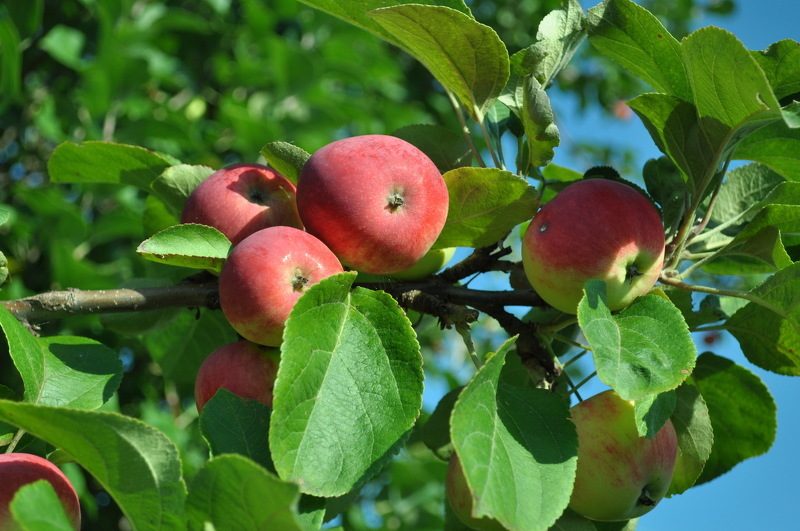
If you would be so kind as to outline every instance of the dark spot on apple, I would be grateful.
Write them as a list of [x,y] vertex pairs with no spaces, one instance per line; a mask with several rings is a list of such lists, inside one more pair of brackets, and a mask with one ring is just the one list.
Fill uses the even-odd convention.
[[398,193],[395,192],[390,194],[387,198],[387,202],[386,209],[390,211],[390,212],[394,212],[398,210],[404,204],[404,200],[402,196]]
[[657,36],[659,39],[663,39],[663,35],[661,34],[657,34]]

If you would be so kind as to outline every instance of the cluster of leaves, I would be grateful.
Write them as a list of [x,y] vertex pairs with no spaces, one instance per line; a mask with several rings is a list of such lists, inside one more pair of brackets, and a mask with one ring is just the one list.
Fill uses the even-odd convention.
[[[436,246],[474,248],[472,256],[427,281],[374,289],[356,285],[353,271],[320,282],[301,298],[287,323],[273,409],[220,391],[205,407],[197,425],[213,457],[192,462],[174,446],[175,430],[113,411],[113,396],[126,379],[118,354],[92,339],[67,335],[36,337],[3,307],[0,320],[23,390],[20,397],[10,386],[0,389],[0,442],[18,447],[43,441],[58,449],[53,459],[74,460],[112,496],[134,528],[201,528],[208,522],[219,528],[312,529],[351,506],[403,449],[427,463],[458,453],[476,501],[475,514],[493,517],[510,529],[544,529],[578,519],[565,513],[575,472],[577,441],[564,394],[574,390],[565,366],[571,358],[591,350],[598,379],[635,403],[640,434],[651,437],[670,417],[678,430],[680,453],[670,494],[677,494],[726,472],[742,460],[768,450],[775,436],[775,406],[765,385],[751,371],[713,353],[697,354],[690,333],[699,330],[729,329],[753,364],[781,374],[800,375],[796,349],[800,319],[793,295],[797,290],[793,209],[797,207],[800,46],[783,40],[763,52],[747,51],[733,35],[716,28],[702,28],[678,42],[651,13],[628,0],[608,0],[585,13],[574,0],[543,18],[534,44],[511,55],[494,29],[477,21],[463,0],[409,4],[375,0],[349,4],[307,0],[309,4],[364,29],[404,51],[429,70],[451,100],[467,136],[430,124],[395,131],[431,155],[445,176],[451,199],[449,218]],[[483,294],[458,283],[477,273],[515,268],[505,257],[520,240],[516,228],[532,216],[540,202],[580,175],[550,163],[560,138],[546,92],[587,36],[592,45],[655,89],[630,101],[665,157],[648,162],[643,173],[645,189],[662,209],[669,242],[662,288],[613,315],[605,304],[603,283],[589,282],[576,319],[546,309],[530,290],[517,290],[531,310],[523,319],[505,310],[502,293]],[[145,193],[144,235],[138,254],[160,268],[218,270],[231,245],[211,228],[176,225],[185,195],[212,170],[136,146],[106,142],[61,143],[47,163],[52,182],[112,185]],[[439,299],[445,310],[425,309],[464,334],[479,367],[467,385],[445,394],[430,417],[420,417],[425,372],[416,329],[396,301],[417,310],[411,291]],[[148,328],[135,331],[166,380],[185,390],[209,345],[231,341],[232,332],[216,311],[202,311],[198,319],[188,312],[150,317]],[[480,354],[472,347],[469,312],[453,313],[452,305],[472,307],[496,319],[509,337],[492,353]],[[267,142],[260,154],[292,180],[309,153],[292,143]],[[754,274],[769,276],[749,291],[722,286],[722,274],[746,278]],[[509,133],[516,141],[515,161],[507,165],[501,138]],[[733,158],[755,162],[727,172]],[[692,292],[707,293],[697,310]],[[459,524],[446,515],[446,526],[458,530]],[[687,282],[703,272],[705,284]]]

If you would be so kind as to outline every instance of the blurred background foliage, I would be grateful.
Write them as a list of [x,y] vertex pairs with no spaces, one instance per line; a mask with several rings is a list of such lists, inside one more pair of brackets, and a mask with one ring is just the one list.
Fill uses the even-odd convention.
[[[142,260],[133,251],[146,236],[141,213],[148,207],[140,190],[99,185],[49,185],[46,164],[53,147],[64,141],[104,140],[137,145],[163,152],[183,162],[217,167],[241,161],[257,161],[260,148],[269,141],[290,141],[311,152],[336,138],[359,134],[386,133],[414,123],[435,123],[459,130],[447,97],[429,74],[405,54],[363,31],[292,0],[10,0],[0,4],[0,207],[11,215],[0,228],[0,250],[8,259],[12,281],[0,291],[0,298],[9,299],[56,289],[105,289],[142,278],[171,283],[192,273]],[[105,326],[98,317],[78,317],[38,325],[42,335],[67,334],[93,337],[120,353],[127,373],[118,394],[108,407],[143,419],[170,435],[180,448],[188,478],[208,455],[196,426],[191,387],[194,374],[208,347],[231,339],[231,330],[212,312],[197,313],[186,309],[158,322],[165,327],[147,335]],[[443,463],[411,444],[392,466],[364,488],[355,504],[341,517],[348,529],[441,529]],[[619,111],[617,103],[642,91],[638,82],[584,45],[572,66],[563,72],[552,90],[577,94],[582,107],[601,106],[609,115]],[[512,53],[533,43],[539,21],[560,3],[556,0],[467,0],[477,19],[496,29]],[[460,338],[438,334],[436,323],[423,320],[419,324],[429,381],[444,380],[452,387],[466,381]],[[690,31],[692,21],[708,12],[725,15],[736,7],[731,0],[642,0],[678,39]],[[82,491],[88,529],[118,529],[121,516],[107,495],[74,467],[71,472]],[[19,393],[21,389],[8,355],[0,355],[0,382]],[[480,353],[496,348],[490,329],[477,337]],[[591,146],[593,159],[610,151],[601,146]],[[430,478],[429,490],[419,489],[420,478]],[[426,404],[427,415],[435,404]]]

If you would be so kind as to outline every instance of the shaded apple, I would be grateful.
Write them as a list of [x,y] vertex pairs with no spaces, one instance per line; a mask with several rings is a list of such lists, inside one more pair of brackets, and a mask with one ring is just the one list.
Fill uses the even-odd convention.
[[321,148],[310,157],[301,170],[297,187],[297,207],[306,230],[320,239],[333,251],[344,265],[364,273],[383,275],[395,273],[409,269],[421,259],[432,246],[444,226],[449,206],[448,192],[443,177],[431,159],[416,147],[402,139],[384,135],[363,135],[335,141]]
[[207,357],[200,366],[195,382],[195,403],[199,412],[220,388],[224,388],[236,395],[258,401],[270,407],[272,406],[274,384],[279,362],[280,349],[261,346],[248,341],[238,341],[220,346]]
[[181,223],[197,223],[211,226],[219,230],[235,245],[247,236],[263,228],[280,225],[303,228],[297,211],[295,186],[281,174],[263,165],[252,163],[244,163],[228,166],[216,171],[204,180],[194,189],[185,202],[181,216]]
[[677,435],[670,420],[651,439],[640,437],[635,422],[633,402],[622,399],[614,390],[607,390],[585,400],[571,408],[571,417],[577,428],[579,444],[576,477],[569,507],[578,514],[590,519],[602,521],[622,521],[640,517],[653,509],[666,494],[669,488],[677,455]]
[[297,299],[312,285],[329,276],[343,271],[341,264],[333,253],[315,237],[301,230],[290,227],[277,226],[260,230],[247,237],[234,247],[224,263],[220,273],[219,284],[220,305],[226,318],[237,332],[248,341],[269,346],[281,345],[284,324]]
[[658,211],[646,197],[632,187],[618,182],[601,179],[586,179],[569,185],[541,208],[534,217],[524,235],[522,249],[524,270],[532,286],[546,303],[564,312],[575,314],[582,295],[585,282],[591,279],[605,280],[607,286],[607,304],[612,311],[624,308],[637,297],[646,293],[654,286],[662,269],[665,247],[664,228]]
[[68,518],[76,530],[80,529],[81,517],[79,500],[75,490],[67,478],[61,470],[48,460],[35,455],[23,453],[0,454],[0,529],[14,529],[11,523],[13,519],[10,513],[10,504],[15,494],[21,487],[39,480],[46,480],[51,484],[63,507]]

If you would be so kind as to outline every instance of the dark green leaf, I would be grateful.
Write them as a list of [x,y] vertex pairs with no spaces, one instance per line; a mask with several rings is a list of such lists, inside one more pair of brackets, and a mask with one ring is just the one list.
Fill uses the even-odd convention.
[[405,140],[423,151],[436,165],[440,172],[444,173],[453,169],[470,165],[472,154],[465,137],[438,125],[419,124],[406,126],[395,131],[391,135]]
[[164,157],[156,153],[140,147],[106,142],[88,141],[80,144],[65,142],[56,147],[49,160],[47,168],[51,181],[66,183],[93,182],[134,185],[149,192],[151,183],[173,163]]
[[787,180],[800,181],[800,129],[791,129],[783,122],[775,122],[759,129],[745,137],[737,147],[733,157],[739,159],[757,161],[767,166]]
[[676,405],[676,396],[674,390],[660,393],[647,395],[636,401],[634,410],[637,428],[638,432],[640,436],[652,439],[664,425],[673,413]]
[[800,47],[797,41],[790,39],[786,39],[774,43],[763,51],[751,52],[756,61],[764,72],[777,99],[782,100],[786,98],[800,95]]
[[155,262],[178,266],[210,270],[219,273],[231,249],[231,242],[218,230],[209,226],[190,223],[176,225],[160,231],[143,242],[138,246],[137,251],[142,257]]
[[586,282],[585,294],[578,306],[578,320],[593,352],[598,377],[626,400],[637,400],[649,394],[659,393],[674,389],[686,379],[694,366],[696,351],[686,323],[681,313],[669,300],[657,295],[648,295],[640,297],[620,313],[612,315],[605,302],[605,282],[597,280]]
[[138,420],[113,413],[44,406],[0,400],[0,419],[21,428],[68,453],[101,484],[116,502],[134,529],[179,529],[183,524],[183,508],[186,490],[181,474],[181,463],[176,446],[161,432]]
[[681,45],[664,27],[655,16],[644,8],[629,0],[607,0],[588,11],[589,40],[592,45],[611,58],[658,91],[691,102],[691,92],[681,52]]
[[420,350],[411,324],[394,299],[385,293],[359,288],[349,291],[356,275],[353,271],[329,277],[311,287],[296,303],[287,321],[281,351],[281,360],[275,386],[269,441],[276,470],[284,480],[298,482],[305,493],[326,497],[343,495],[368,480],[389,461],[408,435],[420,412],[423,374]]
[[213,456],[229,453],[236,453],[249,458],[269,470],[274,470],[269,450],[268,440],[270,408],[260,402],[238,396],[221,387],[203,407],[199,421],[201,433],[208,443]]
[[215,171],[210,167],[199,165],[179,164],[168,168],[151,183],[151,187],[155,195],[167,205],[173,214],[179,217],[183,208],[186,199],[199,184]]
[[17,101],[22,93],[22,48],[20,44],[20,37],[18,29],[11,17],[4,13],[5,5],[0,12],[0,50],[3,50],[0,54],[0,90],[6,100],[1,104],[0,108],[11,102]]
[[676,407],[671,419],[678,438],[678,455],[673,472],[673,476],[668,495],[681,494],[694,485],[711,453],[714,439],[714,435],[707,405],[698,388],[687,381],[676,389]]
[[656,203],[660,206],[665,225],[665,229],[668,233],[680,223],[687,203],[687,192],[684,179],[675,164],[668,157],[661,157],[657,159],[649,159],[645,164],[643,170],[643,177],[647,191]]
[[558,129],[555,123],[555,117],[551,107],[549,97],[535,78],[530,76],[525,79],[524,88],[522,122],[527,140],[528,148],[529,166],[542,167],[550,163],[554,156],[554,148],[560,144],[560,137]]
[[438,457],[443,460],[448,460],[453,450],[450,438],[450,427],[449,422],[453,407],[462,388],[455,388],[441,398],[434,411],[422,427],[422,432],[421,437],[426,446]]
[[493,168],[464,167],[445,173],[444,178],[448,188],[450,202],[447,221],[433,248],[462,247],[482,247],[496,242],[515,226],[532,218],[538,206],[538,192],[523,179],[509,172]]
[[301,148],[287,142],[282,142],[278,141],[265,144],[260,151],[261,155],[266,159],[269,165],[295,185],[296,186],[300,172],[308,159],[311,155]]
[[423,64],[444,87],[455,95],[468,113],[477,121],[481,121],[505,86],[509,76],[509,59],[506,47],[491,27],[478,23],[475,19],[461,11],[447,7],[439,6],[408,4],[374,10],[368,14],[400,43],[401,47]]
[[258,530],[270,529],[292,531],[302,531],[303,527],[298,519],[297,509],[299,498],[298,486],[282,481],[255,463],[241,456],[228,454],[210,459],[198,473],[192,481],[186,503],[186,513],[190,530],[200,531],[211,528],[219,531]]
[[577,433],[574,425],[569,419],[568,402],[561,397],[544,390],[514,386],[501,380],[500,375],[507,354],[513,343],[510,339],[480,369],[461,393],[451,416],[451,436],[468,484],[474,496],[473,516],[494,518],[510,529],[546,530],[556,521],[568,504],[577,463]]
[[713,432],[713,445],[711,453],[696,484],[705,483],[727,472],[743,460],[763,454],[771,447],[776,435],[777,424],[775,403],[766,386],[755,374],[727,359],[708,352],[699,356],[691,381],[699,390],[707,406]]

